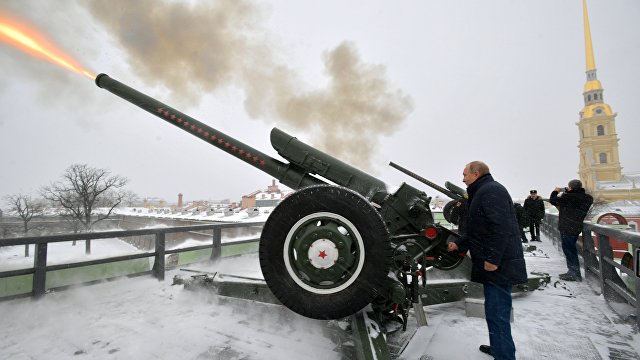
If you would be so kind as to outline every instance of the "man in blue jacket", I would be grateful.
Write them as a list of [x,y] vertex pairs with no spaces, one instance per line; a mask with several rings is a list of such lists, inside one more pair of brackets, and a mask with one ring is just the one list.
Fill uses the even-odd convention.
[[485,301],[485,315],[489,332],[490,346],[480,345],[480,351],[491,355],[500,360],[508,360],[515,359],[515,345],[511,336],[510,318],[512,306],[511,290],[513,285],[527,282],[526,269],[516,216],[511,197],[506,189],[492,178],[488,166],[480,161],[473,161],[465,166],[463,173],[463,182],[467,185],[468,201],[466,232],[462,237],[448,244],[448,251],[470,251],[472,262],[471,280],[483,284]]

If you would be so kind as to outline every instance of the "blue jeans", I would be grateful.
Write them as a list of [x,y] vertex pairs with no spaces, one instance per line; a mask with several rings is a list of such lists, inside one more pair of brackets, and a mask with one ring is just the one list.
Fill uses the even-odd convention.
[[485,311],[485,315],[488,327],[491,351],[492,356],[497,360],[515,360],[515,345],[513,341],[511,333],[510,320],[512,305],[512,300],[511,295],[512,285],[500,285],[489,283],[484,283]]
[[562,247],[566,260],[568,270],[568,274],[581,278],[580,267],[578,255],[576,245],[578,239],[578,235],[571,235],[561,231],[560,233],[561,237]]

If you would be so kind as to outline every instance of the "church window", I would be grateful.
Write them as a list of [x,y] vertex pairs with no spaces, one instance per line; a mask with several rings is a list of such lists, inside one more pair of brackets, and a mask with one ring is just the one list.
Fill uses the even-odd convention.
[[599,156],[600,163],[605,164],[607,163],[607,154],[605,153],[600,153]]
[[602,108],[599,107],[595,109],[595,112],[598,114],[602,114],[603,111]]
[[591,94],[587,95],[587,101],[591,101],[591,95],[589,95]]
[[594,100],[597,100],[598,99],[598,95],[596,92],[594,95]]
[[598,125],[597,128],[597,136],[603,136],[605,134],[604,130],[604,126],[602,125]]

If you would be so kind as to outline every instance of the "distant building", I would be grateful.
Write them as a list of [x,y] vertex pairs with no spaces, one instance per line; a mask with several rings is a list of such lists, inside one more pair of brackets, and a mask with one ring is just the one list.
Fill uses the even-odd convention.
[[244,209],[255,207],[273,207],[277,205],[280,201],[291,193],[291,191],[284,191],[280,190],[275,180],[272,180],[272,184],[268,186],[266,190],[257,190],[249,194],[242,196],[242,203],[241,207]]
[[183,213],[192,212],[212,212],[221,211],[228,209],[234,209],[238,207],[238,202],[232,202],[228,199],[224,199],[222,200],[199,200],[193,201],[189,203],[181,209]]
[[256,207],[256,195],[262,191],[258,190],[257,190],[247,195],[243,195],[241,201],[241,208],[245,209],[249,208]]
[[604,102],[603,94],[604,90],[600,82],[597,78],[594,53],[592,43],[587,9],[585,0],[583,7],[587,82],[584,87],[583,95],[585,105],[580,112],[580,119],[578,125],[580,138],[579,143],[580,158],[579,175],[587,192],[593,195],[596,201],[605,203],[628,200],[640,200],[640,173],[633,173],[623,174],[619,158],[618,141],[615,125],[615,119],[618,113],[613,112],[610,105]]
[[156,197],[147,197],[143,199],[143,204],[142,206],[146,208],[151,208],[164,207],[166,206],[166,202],[164,199]]
[[[594,223],[607,225],[620,230],[625,230],[634,232],[638,232],[640,221],[640,201],[633,201],[628,200],[624,201],[620,201],[604,204],[596,204],[592,210],[594,215],[590,220]],[[609,237],[610,244],[613,250],[614,258],[622,258],[626,252],[632,253],[632,245],[624,241],[618,240],[613,237]],[[595,239],[597,246],[598,242],[597,236]]]
[[256,195],[255,199],[256,207],[275,207],[283,198],[290,193],[278,192],[279,193],[271,192],[272,193],[266,192],[261,192]]

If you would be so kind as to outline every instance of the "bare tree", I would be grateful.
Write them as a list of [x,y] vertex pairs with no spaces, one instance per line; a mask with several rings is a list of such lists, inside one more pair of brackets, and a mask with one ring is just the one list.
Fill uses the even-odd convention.
[[128,207],[137,206],[137,205],[140,201],[140,197],[138,195],[131,191],[125,191],[124,193],[123,200],[121,204]]
[[[121,204],[124,198],[129,193],[122,188],[129,182],[127,178],[116,175],[110,175],[109,171],[105,169],[93,168],[86,164],[74,164],[65,170],[60,180],[44,187],[41,192],[45,199],[52,201],[63,208],[66,215],[81,225],[85,231],[90,231],[96,223],[110,217],[114,208]],[[90,240],[86,240],[85,252],[90,255]],[[97,213],[96,208],[105,208]]]
[[[43,209],[43,205],[41,201],[33,200],[30,195],[20,194],[13,194],[5,197],[5,201],[10,207],[10,211],[15,212],[21,219],[23,223],[23,231],[25,236],[31,228],[28,223],[35,217],[42,215]],[[29,246],[28,243],[25,247],[25,257],[29,257]]]

